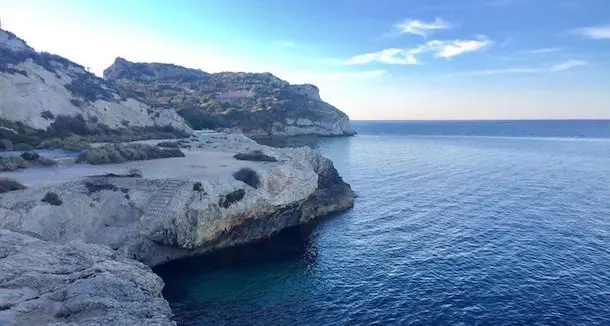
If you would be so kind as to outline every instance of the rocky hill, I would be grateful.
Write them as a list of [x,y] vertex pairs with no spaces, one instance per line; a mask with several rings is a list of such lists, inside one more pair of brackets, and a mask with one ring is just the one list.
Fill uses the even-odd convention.
[[113,64],[104,71],[104,78],[114,82],[141,95],[148,104],[155,107],[171,107],[195,128],[236,128],[249,135],[281,135],[286,136],[310,134],[332,136],[353,134],[348,116],[333,106],[321,100],[318,88],[312,84],[293,85],[268,73],[257,73],[227,72],[210,74],[202,71],[169,64],[155,63],[134,63],[118,57]]
[[[179,133],[191,133],[192,131],[180,116],[173,110],[160,107],[152,107],[138,100],[136,95],[90,73],[82,66],[57,55],[36,51],[12,33],[0,29],[0,138],[7,139],[18,138],[18,142],[35,143],[37,139],[59,136],[66,136],[71,133],[81,135],[107,133],[114,131],[128,129],[141,131],[145,129],[175,130]],[[44,133],[51,130],[51,134]]]

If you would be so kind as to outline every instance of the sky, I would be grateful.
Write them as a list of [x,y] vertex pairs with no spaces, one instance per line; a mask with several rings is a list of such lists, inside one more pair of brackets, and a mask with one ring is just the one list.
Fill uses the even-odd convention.
[[209,72],[232,71],[269,72],[292,83],[312,83],[320,88],[322,98],[345,112],[354,120],[469,119],[527,119],[610,118],[610,0],[241,0],[104,0],[0,0],[0,18],[3,28],[16,34],[37,50],[59,54],[87,67],[98,76],[119,56],[131,61],[172,63]]

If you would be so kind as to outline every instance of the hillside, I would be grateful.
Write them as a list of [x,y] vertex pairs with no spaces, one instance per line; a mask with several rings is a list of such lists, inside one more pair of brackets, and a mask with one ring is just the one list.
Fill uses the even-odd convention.
[[136,92],[150,105],[156,107],[171,107],[195,128],[233,128],[238,129],[249,135],[302,135],[306,134],[325,135],[353,135],[348,116],[333,106],[321,100],[318,88],[312,84],[293,85],[268,73],[225,72],[212,74],[171,64],[153,63],[134,63],[118,57],[113,64],[104,71],[104,78]]
[[59,56],[43,52],[37,52],[14,34],[0,29],[0,138],[34,145],[42,139],[52,137],[66,137],[74,134],[80,136],[129,133],[135,135],[154,135],[158,132],[167,132],[171,134],[188,134],[192,131],[180,116],[173,110],[160,107],[152,107],[138,100],[135,95],[110,82],[97,77],[90,73],[82,66]]

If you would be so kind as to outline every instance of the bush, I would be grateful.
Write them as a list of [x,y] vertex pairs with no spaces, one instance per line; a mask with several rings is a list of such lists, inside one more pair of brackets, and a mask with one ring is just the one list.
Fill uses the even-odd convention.
[[234,203],[239,201],[245,197],[245,190],[243,189],[239,189],[230,193],[225,196],[220,198],[218,204],[220,207],[227,208],[233,204]]
[[168,142],[161,142],[157,144],[157,146],[165,148],[180,148],[181,143],[179,142],[172,142],[166,141]]
[[41,117],[47,120],[54,120],[55,118],[55,116],[51,111],[47,110],[42,112],[41,113]]
[[57,194],[53,192],[47,192],[46,194],[41,201],[44,202],[48,203],[55,206],[59,206],[62,205],[63,202]]
[[76,151],[85,150],[91,148],[87,140],[81,137],[73,135],[64,139],[57,138],[53,138],[42,141],[36,148],[43,149],[60,149],[68,151]]
[[25,152],[21,154],[20,157],[27,161],[35,161],[40,159],[40,155],[38,153],[32,152]]
[[260,180],[259,176],[256,171],[253,170],[249,168],[243,168],[233,174],[233,177],[237,180],[241,181],[249,185],[254,188],[258,188],[260,185]]
[[265,154],[261,151],[260,150],[257,150],[246,153],[239,153],[234,155],[234,158],[240,160],[254,161],[271,162],[276,162],[277,160],[275,157],[269,156]]
[[195,182],[193,185],[193,191],[199,193],[199,200],[201,200],[206,193],[203,188],[203,186],[201,182]]
[[54,166],[58,164],[56,161],[48,158],[43,157],[39,157],[35,162],[43,166]]
[[91,133],[87,127],[86,122],[81,114],[74,116],[58,115],[54,121],[47,130],[48,133],[57,137],[61,138],[70,136],[74,134],[83,136]]
[[229,125],[222,117],[214,116],[206,112],[205,110],[197,108],[189,108],[185,109],[181,109],[178,113],[192,128],[197,130],[204,129],[214,129],[228,127]]
[[42,157],[37,153],[33,152],[25,152],[20,155],[20,157],[29,162],[34,164],[38,164],[44,166],[52,166],[57,165],[57,162],[53,160],[48,158]]
[[29,151],[33,150],[33,147],[31,145],[23,143],[18,143],[14,145],[14,150],[17,151]]
[[143,176],[142,169],[132,168],[128,170],[127,175],[127,176],[132,177],[142,178]]
[[94,193],[99,191],[106,190],[117,191],[118,187],[114,185],[107,182],[93,182],[87,181],[85,182],[85,186],[87,189],[87,195],[90,195]]
[[111,144],[100,147],[91,149],[81,154],[77,160],[77,162],[81,163],[83,162],[96,165],[103,164],[123,163],[124,162],[138,160],[145,160],[186,156],[178,149],[164,149],[154,146],[142,144]]
[[13,149],[13,145],[11,141],[7,139],[1,139],[0,142],[0,150],[8,151],[12,151]]
[[28,164],[26,160],[19,156],[10,156],[8,157],[4,157],[0,158],[0,170],[1,172],[6,171],[13,171],[19,169],[24,169],[28,167]]
[[11,191],[26,189],[24,185],[17,181],[13,179],[5,178],[0,178],[0,193],[5,193]]

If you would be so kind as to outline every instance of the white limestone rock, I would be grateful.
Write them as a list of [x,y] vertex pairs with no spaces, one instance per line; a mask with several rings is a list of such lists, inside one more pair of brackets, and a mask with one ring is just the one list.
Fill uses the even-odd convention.
[[162,326],[176,325],[169,319],[172,315],[169,305],[161,296],[163,281],[144,264],[124,258],[108,247],[77,242],[62,244],[46,241],[27,235],[0,229],[0,326],[82,325],[99,326],[116,325],[134,326],[155,325]]
[[119,129],[129,126],[152,127],[171,127],[189,133],[193,132],[174,110],[154,108],[124,94],[120,95],[122,91],[115,89],[113,85],[87,72],[83,67],[58,56],[44,53],[38,53],[12,34],[0,29],[0,119],[12,122],[20,122],[32,128],[46,130],[55,119],[47,117],[42,113],[48,111],[55,117],[62,115],[74,117],[80,114],[86,121],[102,124],[113,129]]
[[[186,157],[134,162],[104,166],[76,165],[51,169],[32,169],[17,173],[3,173],[3,176],[14,178],[29,187],[25,190],[9,192],[0,196],[0,228],[35,234],[46,240],[62,243],[77,241],[107,245],[129,257],[153,266],[175,259],[199,254],[264,238],[291,226],[297,225],[318,217],[345,210],[353,205],[354,195],[350,188],[339,176],[329,160],[310,148],[279,149],[263,146],[241,135],[233,134],[204,134],[191,142],[192,150],[185,150]],[[256,162],[235,160],[234,153],[258,150],[276,158],[278,162]],[[256,188],[235,179],[232,175],[242,167],[252,168],[259,176],[261,185]],[[109,173],[123,173],[130,168],[140,168],[145,178],[129,178],[87,177]],[[220,205],[227,195],[242,188],[246,196],[227,207]],[[40,201],[48,192],[56,192],[63,201],[62,205],[54,206]],[[194,191],[194,182],[201,182],[205,194]],[[91,185],[102,185],[98,191],[91,191]]]

